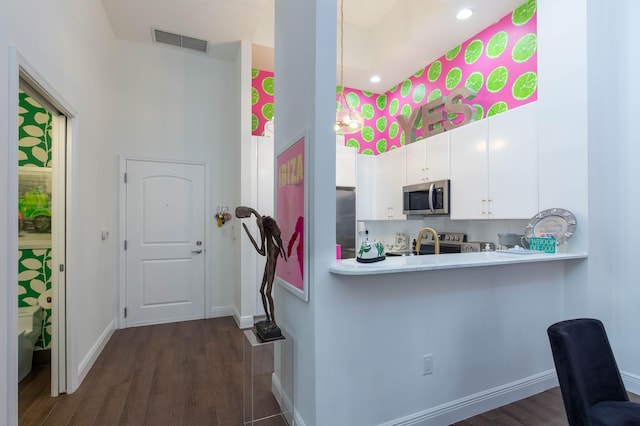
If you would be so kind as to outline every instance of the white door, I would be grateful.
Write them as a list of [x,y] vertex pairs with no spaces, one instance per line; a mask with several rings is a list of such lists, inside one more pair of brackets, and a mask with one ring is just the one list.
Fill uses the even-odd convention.
[[51,307],[52,311],[52,343],[51,347],[52,365],[52,396],[56,396],[67,391],[66,348],[66,274],[65,270],[66,254],[66,158],[67,134],[71,134],[66,117],[52,112],[52,129],[53,141],[52,160],[53,164],[52,171],[52,212],[51,242],[52,246],[51,259],[52,264],[51,277],[53,299]]
[[205,318],[205,292],[204,288],[205,266],[204,246],[205,226],[205,165],[137,160],[126,160],[126,167],[126,307],[125,322],[127,327]]

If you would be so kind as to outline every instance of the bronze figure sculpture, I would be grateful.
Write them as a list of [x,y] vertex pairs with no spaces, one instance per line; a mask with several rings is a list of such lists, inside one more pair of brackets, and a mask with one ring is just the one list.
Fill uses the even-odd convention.
[[281,239],[281,232],[276,221],[272,217],[260,215],[257,211],[252,208],[243,206],[238,206],[235,211],[236,218],[249,218],[252,214],[256,216],[256,223],[258,227],[260,235],[260,248],[244,222],[242,224],[253,245],[259,254],[267,257],[261,285],[260,292],[265,313],[267,320],[259,322],[255,324],[255,330],[257,335],[264,341],[274,340],[282,338],[281,331],[277,325],[276,326],[274,303],[272,295],[272,289],[278,257],[282,256],[287,261],[287,257]]

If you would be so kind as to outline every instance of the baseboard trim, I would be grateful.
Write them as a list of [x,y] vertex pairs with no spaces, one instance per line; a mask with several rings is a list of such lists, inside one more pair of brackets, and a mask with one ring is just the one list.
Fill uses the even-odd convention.
[[285,414],[285,416],[292,426],[305,426],[305,423],[293,405],[290,397],[283,391],[281,383],[278,376],[274,372],[272,375],[272,392],[274,396],[279,403],[281,407],[282,412],[287,413],[293,413],[293,421],[291,424],[291,414]]
[[78,389],[79,387],[94,364],[98,357],[117,328],[117,318],[114,318],[108,325],[101,334],[82,361],[79,363],[77,372],[78,376]]
[[640,376],[631,373],[625,372],[620,372],[627,391],[631,392],[635,394],[640,395]]
[[222,306],[220,307],[210,307],[209,310],[209,314],[206,318],[218,318],[223,317],[230,316],[234,315],[234,308],[231,306]]
[[384,423],[378,426],[437,426],[445,424],[451,424],[473,416],[499,407],[544,391],[558,385],[555,370],[551,370],[517,381],[450,402],[430,409]]
[[229,307],[229,309],[233,312],[227,315],[233,315],[233,317],[237,324],[239,328],[243,329],[252,328],[254,324],[254,320],[253,316],[240,316],[240,314],[235,307]]

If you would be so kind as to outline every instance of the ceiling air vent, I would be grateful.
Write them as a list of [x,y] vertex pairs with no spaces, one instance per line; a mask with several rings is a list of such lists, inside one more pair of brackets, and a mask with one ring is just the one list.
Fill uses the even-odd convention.
[[196,50],[202,52],[207,52],[207,41],[194,38],[172,33],[154,29],[153,31],[154,41],[156,42],[168,44],[173,45],[179,47],[191,49]]

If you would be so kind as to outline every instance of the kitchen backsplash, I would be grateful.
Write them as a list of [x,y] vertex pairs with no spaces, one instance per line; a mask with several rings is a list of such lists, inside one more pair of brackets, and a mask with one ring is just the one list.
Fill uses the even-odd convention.
[[[409,117],[414,109],[441,96],[447,96],[450,91],[462,86],[472,89],[478,95],[470,103],[476,108],[479,120],[537,100],[537,39],[536,0],[529,0],[499,21],[449,51],[385,93],[381,94],[345,88],[345,94],[349,106],[360,110],[365,118],[365,126],[359,134],[349,135],[346,145],[356,147],[361,154],[377,155],[410,142],[395,117],[400,114]],[[273,103],[274,73],[254,69],[252,76],[252,135],[262,135],[265,123],[273,117]],[[421,123],[417,129],[421,133]]]
[[447,217],[432,217],[422,219],[396,220],[364,221],[365,227],[368,231],[369,240],[377,240],[383,242],[386,248],[394,243],[397,233],[403,233],[407,235],[407,240],[409,244],[417,237],[420,230],[425,227],[431,227],[439,233],[446,232],[467,233],[467,241],[476,241],[498,243],[498,233],[507,233],[524,234],[528,220],[451,220]]

